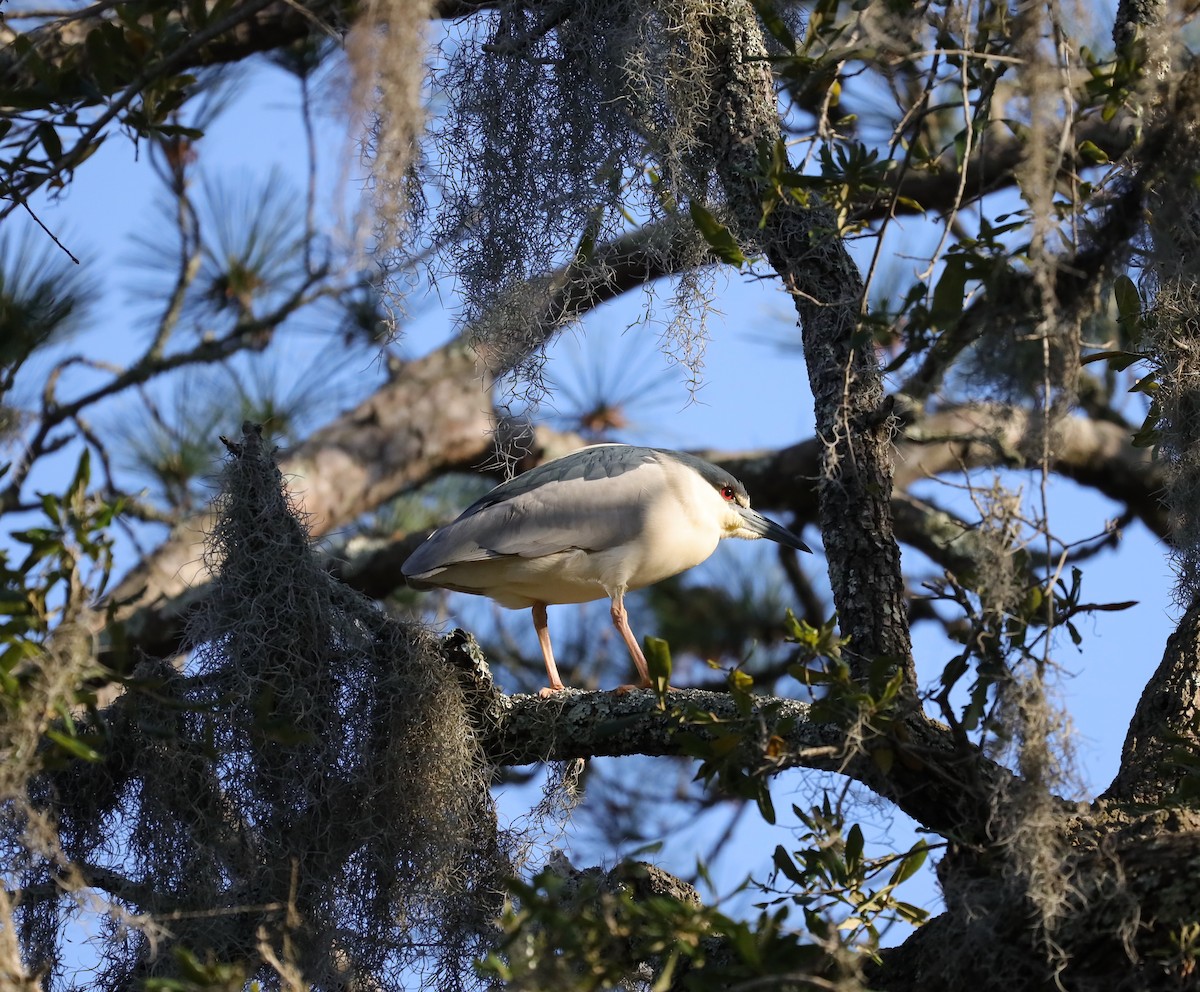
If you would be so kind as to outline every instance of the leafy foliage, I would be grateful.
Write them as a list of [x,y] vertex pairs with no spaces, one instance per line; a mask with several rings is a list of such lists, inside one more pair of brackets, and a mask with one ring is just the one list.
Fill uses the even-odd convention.
[[551,869],[541,872],[529,882],[512,886],[514,903],[501,920],[505,936],[500,948],[482,963],[481,971],[515,989],[572,988],[587,992],[626,983],[653,990],[680,988],[695,992],[728,987],[730,981],[749,982],[785,972],[796,982],[823,982],[853,969],[818,943],[804,941],[783,926],[787,912],[763,913],[754,921],[740,921],[700,905],[694,891],[664,889],[649,866],[637,862],[623,864],[606,873],[594,870],[570,879]]
[[[91,699],[84,680],[103,674],[77,639],[85,635],[95,597],[103,594],[113,569],[113,542],[108,529],[123,507],[120,501],[108,503],[89,491],[91,455],[85,448],[67,491],[61,496],[42,493],[40,503],[45,523],[11,533],[11,539],[27,549],[22,559],[13,565],[7,552],[0,549],[0,600],[5,618],[0,623],[0,690],[2,694],[5,749],[15,767],[26,770],[60,765],[71,758],[93,761],[101,757],[94,746],[98,738],[84,733],[72,715],[73,708]],[[63,663],[68,677],[45,698],[47,666]],[[44,739],[30,734],[29,721],[42,728]],[[50,710],[37,713],[38,700]],[[8,781],[5,789],[13,789],[18,782]]]
[[930,845],[921,839],[909,851],[876,858],[864,856],[865,840],[861,824],[846,825],[843,815],[826,796],[821,806],[807,811],[793,806],[793,811],[807,830],[802,839],[811,845],[791,853],[781,845],[776,847],[773,858],[778,879],[794,883],[794,892],[777,895],[767,906],[787,902],[801,906],[808,930],[828,940],[834,931],[842,932],[846,941],[857,944],[861,941],[869,952],[878,947],[882,928],[896,920],[918,926],[927,919],[927,911],[896,898],[896,888],[919,871],[929,854]]

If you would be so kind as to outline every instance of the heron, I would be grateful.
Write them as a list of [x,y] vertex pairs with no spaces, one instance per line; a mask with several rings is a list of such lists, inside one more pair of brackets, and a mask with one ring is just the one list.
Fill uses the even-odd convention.
[[690,454],[661,448],[608,443],[587,447],[545,463],[492,489],[447,525],[434,531],[405,562],[402,572],[414,588],[440,588],[486,596],[508,609],[530,609],[550,684],[540,692],[544,697],[563,690],[550,641],[547,607],[609,598],[611,621],[627,647],[644,688],[653,685],[645,657],[630,628],[624,598],[627,591],[648,586],[698,565],[712,554],[721,538],[766,539],[799,551],[811,551],[802,540],[782,526],[750,508],[746,489],[730,472]]

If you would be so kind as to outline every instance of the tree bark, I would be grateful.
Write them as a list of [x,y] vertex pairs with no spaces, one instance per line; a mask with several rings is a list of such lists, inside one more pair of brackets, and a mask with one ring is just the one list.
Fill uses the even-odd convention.
[[822,458],[819,495],[821,525],[833,595],[843,634],[849,636],[853,670],[863,679],[875,658],[886,657],[902,669],[910,689],[916,686],[899,549],[893,534],[890,504],[892,489],[891,420],[870,336],[858,334],[863,283],[840,238],[833,214],[814,198],[807,208],[785,196],[764,219],[764,205],[770,193],[759,157],[783,140],[769,58],[752,3],[741,0],[698,5],[697,15],[705,26],[707,70],[711,94],[707,143],[713,149],[718,177],[741,241],[760,244],[795,305],[799,318]]
[[[1108,800],[1141,804],[1195,802],[1200,795],[1200,628],[1200,600],[1192,604],[1168,640],[1161,663],[1146,685],[1128,729],[1118,774],[1103,795]],[[1175,795],[1182,788],[1187,789],[1184,795]]]
[[1194,811],[1158,812],[1137,819],[1102,806],[1095,817],[1063,821],[1070,847],[1061,864],[1062,877],[1071,894],[1068,903],[1048,931],[1033,924],[1032,906],[1012,894],[997,876],[944,864],[940,872],[948,903],[957,902],[956,909],[930,921],[899,946],[881,951],[881,964],[868,972],[869,986],[890,992],[1010,992],[1014,989],[1050,992],[1173,992],[1197,987],[1194,935],[1199,924],[1194,884],[1200,869],[1200,819]]

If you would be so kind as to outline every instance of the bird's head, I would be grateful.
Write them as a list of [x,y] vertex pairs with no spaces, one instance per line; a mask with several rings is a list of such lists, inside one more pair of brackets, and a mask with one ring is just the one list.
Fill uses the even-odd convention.
[[766,538],[787,547],[809,552],[807,545],[785,528],[752,509],[747,491],[742,483],[725,470],[693,456],[674,453],[674,457],[700,476],[718,497],[719,502],[707,503],[717,515],[722,537],[735,537],[745,539]]

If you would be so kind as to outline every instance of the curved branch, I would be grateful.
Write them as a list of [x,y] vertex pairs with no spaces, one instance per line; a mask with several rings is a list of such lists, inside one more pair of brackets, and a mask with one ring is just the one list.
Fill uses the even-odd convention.
[[[1038,457],[1035,452],[1027,463],[1025,442],[1036,433],[1032,414],[1022,408],[993,402],[949,407],[932,414],[916,417],[906,426],[897,451],[896,487],[906,489],[914,483],[944,473],[989,466],[1024,467]],[[1128,506],[1156,535],[1165,536],[1169,526],[1159,497],[1165,483],[1164,468],[1147,449],[1133,446],[1131,429],[1119,424],[1081,416],[1066,416],[1055,424],[1052,435],[1050,470]]]
[[[1016,185],[1016,173],[1028,149],[1026,142],[1018,137],[989,135],[964,166],[948,155],[929,168],[901,172],[898,163],[889,171],[875,197],[851,212],[855,219],[878,219],[886,215],[895,200],[894,214],[922,215],[946,212]],[[1077,175],[1091,164],[1077,157],[1077,147],[1087,140],[1100,149],[1113,161],[1120,159],[1132,146],[1137,124],[1122,114],[1107,122],[1096,116],[1079,122],[1074,129],[1075,144],[1063,154],[1062,175]]]
[[700,741],[710,740],[709,725],[696,717],[713,718],[726,730],[740,727],[744,736],[727,759],[750,774],[770,777],[795,767],[843,773],[889,800],[926,827],[966,842],[985,842],[996,790],[1011,782],[1013,773],[991,761],[973,746],[960,744],[946,727],[914,711],[873,744],[889,748],[896,758],[887,772],[863,747],[848,745],[846,730],[834,724],[813,722],[808,703],[782,697],[760,696],[748,716],[730,694],[694,689],[672,690],[664,710],[651,690],[622,693],[566,690],[546,699],[535,694],[504,696],[496,687],[479,645],[461,630],[447,636],[445,656],[466,690],[476,726],[486,728],[484,747],[493,762],[506,766],[589,757],[634,755],[692,757],[681,731]]
[[[250,56],[282,47],[313,34],[315,26],[345,24],[355,5],[337,0],[308,0],[304,4],[279,1],[240,0],[223,8],[222,19],[213,35],[198,35],[189,21],[190,11],[184,5],[162,4],[163,36],[179,42],[175,50],[157,52],[162,65],[169,60],[171,72],[241,61]],[[0,90],[39,92],[42,86],[37,63],[73,67],[88,64],[87,38],[104,25],[116,23],[108,5],[96,5],[95,13],[85,16],[57,19],[25,32],[14,31],[9,24],[0,25],[0,40],[7,46],[0,50]],[[58,105],[93,101],[98,93],[114,93],[137,82],[136,68],[114,61],[103,89],[98,81],[78,72],[63,76],[54,93]],[[144,4],[113,4],[114,8],[143,11]],[[17,37],[24,38],[28,44],[14,45]]]
[[[296,480],[291,487],[300,511],[306,515],[311,534],[318,536],[345,525],[405,489],[447,468],[472,466],[485,459],[492,450],[490,435],[493,424],[489,377],[479,375],[474,354],[460,344],[453,343],[403,367],[398,374],[358,406],[319,431],[279,461],[280,472]],[[207,584],[204,556],[205,534],[212,528],[213,514],[203,513],[178,525],[164,543],[127,575],[108,598],[120,605],[115,620],[126,623],[128,636],[136,641],[153,637],[153,626],[174,600]],[[412,417],[412,410],[438,410],[435,421]]]
[[[894,992],[1006,992],[1013,989],[1065,989],[1100,992],[1117,989],[1166,990],[1193,987],[1195,957],[1190,948],[1180,949],[1179,935],[1194,932],[1197,924],[1194,877],[1200,860],[1200,834],[1194,812],[1188,811],[1156,818],[1147,837],[1136,824],[1127,829],[1128,812],[1106,818],[1102,807],[1098,819],[1084,822],[1070,837],[1072,848],[1056,866],[1068,895],[1063,910],[1046,926],[1038,925],[1028,899],[1015,897],[1011,886],[982,868],[952,879],[944,861],[940,875],[952,909],[922,926],[900,946],[881,950],[879,961],[868,969],[869,987]],[[1047,956],[1047,944],[1059,952]]]

